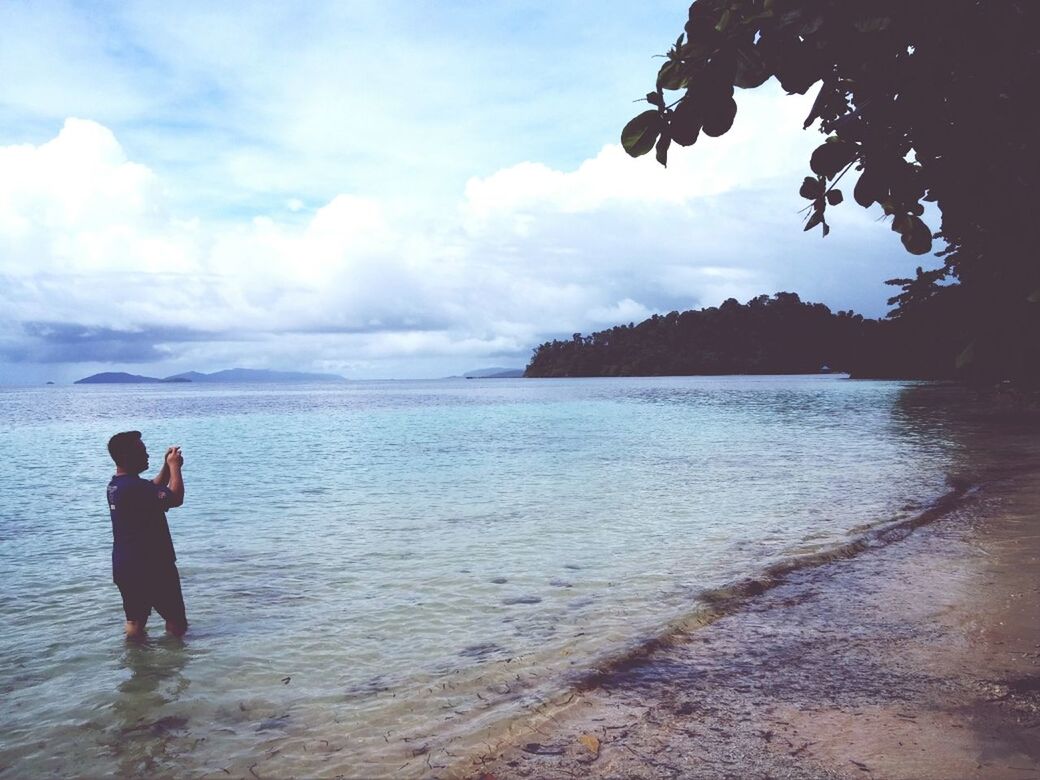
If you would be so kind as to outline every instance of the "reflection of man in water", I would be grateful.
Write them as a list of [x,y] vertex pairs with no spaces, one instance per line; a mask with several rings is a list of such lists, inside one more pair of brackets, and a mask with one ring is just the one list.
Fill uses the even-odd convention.
[[120,671],[130,673],[118,686],[118,694],[112,702],[111,712],[115,729],[107,732],[102,744],[118,763],[110,774],[120,778],[175,777],[184,774],[183,754],[193,742],[197,745],[199,740],[189,738],[188,718],[174,705],[191,684],[184,670],[190,659],[188,645],[168,635],[154,644],[135,642],[128,643],[120,663]]
[[148,467],[148,453],[139,431],[117,433],[109,440],[108,449],[116,465],[116,472],[108,486],[107,493],[113,531],[113,579],[121,591],[126,621],[126,633],[129,638],[142,638],[147,620],[153,608],[166,620],[166,630],[177,636],[184,635],[188,626],[173,546],[165,514],[167,509],[183,504],[184,488],[181,470],[183,459],[178,446],[167,449],[163,468],[151,482],[138,475]]

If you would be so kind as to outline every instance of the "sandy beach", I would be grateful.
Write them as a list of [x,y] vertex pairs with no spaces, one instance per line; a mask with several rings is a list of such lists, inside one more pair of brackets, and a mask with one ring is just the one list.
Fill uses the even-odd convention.
[[1027,456],[1012,475],[991,476],[915,528],[848,558],[786,574],[783,582],[708,625],[678,632],[640,657],[596,675],[566,703],[530,722],[507,740],[435,775],[478,778],[746,778],[1040,778],[1040,486],[1034,460]]

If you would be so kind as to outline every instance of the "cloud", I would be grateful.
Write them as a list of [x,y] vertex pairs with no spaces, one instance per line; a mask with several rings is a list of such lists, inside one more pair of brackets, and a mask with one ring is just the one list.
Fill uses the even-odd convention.
[[326,203],[339,193],[412,198],[413,202],[456,195],[467,177],[529,159],[567,168],[619,132],[634,99],[645,93],[659,65],[651,57],[666,48],[683,24],[683,12],[664,0],[600,5],[594,14],[582,3],[431,4],[397,1],[222,4],[185,0],[173,4],[142,0],[112,4],[86,4],[58,1],[45,3],[0,3],[0,139],[30,140],[70,115],[89,117],[114,130],[130,152],[160,174],[178,211],[192,205],[206,218],[262,212],[295,196],[307,203]]
[[[843,206],[831,219],[836,229],[826,241],[800,231],[796,188],[815,135],[796,131],[808,101],[767,93],[739,96],[741,110],[731,138],[703,139],[692,149],[674,149],[667,171],[648,158],[632,160],[614,143],[568,171],[526,161],[468,181],[454,203],[433,202],[420,209],[407,200],[338,193],[316,208],[301,200],[277,202],[270,211],[236,219],[210,220],[172,208],[163,178],[129,156],[115,135],[97,122],[72,118],[46,143],[0,147],[0,330],[0,357],[11,363],[160,363],[163,371],[222,368],[230,364],[356,372],[357,376],[407,375],[410,366],[441,375],[494,356],[521,364],[539,341],[670,311],[789,289],[808,299],[878,314],[884,293],[879,281],[906,271],[906,258],[863,210]],[[785,127],[761,139],[754,128]]]
[[31,274],[41,270],[69,272],[100,270],[158,270],[173,266],[185,271],[188,258],[162,230],[169,217],[164,212],[157,179],[147,167],[127,160],[121,146],[109,130],[94,122],[69,118],[56,138],[39,146],[23,145],[0,148],[0,234],[4,242],[0,262],[0,272],[7,274]]
[[[471,179],[466,186],[466,209],[470,222],[478,222],[500,212],[518,213],[549,206],[562,213],[583,213],[615,204],[650,208],[685,205],[693,198],[702,198],[772,180],[804,168],[808,154],[820,140],[814,134],[797,131],[812,99],[802,96],[783,98],[768,88],[763,94],[745,93],[738,95],[739,109],[732,132],[718,139],[706,138],[690,149],[673,145],[667,169],[651,161],[651,156],[633,160],[616,144],[605,145],[596,156],[581,163],[574,172],[560,172],[540,163],[523,163],[499,171],[487,177]],[[762,134],[761,130],[766,125],[784,129]]]
[[145,328],[138,330],[118,330],[68,323],[29,322],[22,324],[21,338],[0,339],[0,359],[13,363],[117,363],[126,364],[149,363],[170,359],[172,352],[171,343],[210,341],[221,337],[217,334],[205,333],[183,328]]

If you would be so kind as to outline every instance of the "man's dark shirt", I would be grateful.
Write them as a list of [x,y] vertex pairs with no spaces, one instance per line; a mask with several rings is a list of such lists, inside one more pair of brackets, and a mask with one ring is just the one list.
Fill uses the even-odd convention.
[[107,490],[113,533],[113,580],[118,581],[122,578],[146,575],[155,568],[167,566],[175,561],[176,557],[165,514],[175,497],[168,487],[157,485],[136,475],[115,475],[110,482]]

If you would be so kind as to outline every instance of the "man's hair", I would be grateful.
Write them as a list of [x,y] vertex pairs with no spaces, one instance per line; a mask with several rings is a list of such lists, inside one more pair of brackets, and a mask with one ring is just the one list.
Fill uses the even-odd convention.
[[118,467],[126,469],[132,469],[139,465],[141,432],[137,431],[126,431],[118,433],[111,437],[108,443],[108,450],[113,460]]

